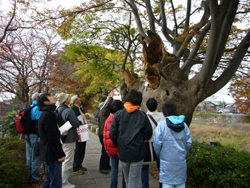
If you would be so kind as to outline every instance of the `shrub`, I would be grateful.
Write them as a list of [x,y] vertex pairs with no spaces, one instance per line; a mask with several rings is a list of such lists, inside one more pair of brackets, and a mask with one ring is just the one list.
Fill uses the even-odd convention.
[[245,116],[242,121],[248,123],[250,123],[250,116]]
[[188,179],[187,183],[193,187],[199,188],[200,187],[226,187],[230,188],[237,187],[250,187],[250,170],[249,172],[250,164],[250,157],[247,153],[243,152],[239,152],[232,148],[228,146],[222,146],[219,144],[218,148],[204,144],[199,143],[195,141],[187,155],[187,161],[188,169],[187,171],[188,175]]
[[21,140],[17,140],[18,138],[19,137],[15,137],[7,142],[3,145],[1,145],[0,152],[0,183],[0,187],[6,187],[11,188],[22,187],[23,182],[28,182],[28,175],[27,173],[28,167],[26,164],[26,148],[25,141]]
[[210,111],[206,112],[194,112],[193,116],[203,117],[203,118],[207,119],[213,116],[218,116],[218,114],[210,112]]
[[3,135],[8,135],[10,137],[16,136],[18,134],[15,124],[15,116],[17,112],[15,111],[11,111],[4,119],[3,125],[1,129],[2,135],[5,136]]

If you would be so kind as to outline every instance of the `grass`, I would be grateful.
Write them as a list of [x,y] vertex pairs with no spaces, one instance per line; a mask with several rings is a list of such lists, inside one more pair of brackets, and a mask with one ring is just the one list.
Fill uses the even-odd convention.
[[[214,125],[205,125],[192,123],[190,126],[190,130],[192,137],[193,141],[196,140],[200,142],[204,142],[210,145],[210,141],[215,141],[219,142],[223,145],[228,145],[234,148],[239,151],[245,151],[249,153],[250,155],[250,132],[241,130],[233,129],[234,128],[221,127]],[[149,170],[149,174],[158,180],[159,178],[159,174],[157,168],[156,163],[154,163],[150,166]],[[190,187],[187,183],[186,186],[188,188]],[[250,127],[250,122],[249,125]]]
[[235,129],[231,128],[221,127],[214,125],[200,125],[192,123],[190,126],[190,130],[192,137],[193,140],[196,140],[200,142],[204,142],[210,144],[210,141],[215,141],[219,142],[223,145],[228,145],[234,148],[239,151],[245,151],[249,153],[250,153],[250,132]]

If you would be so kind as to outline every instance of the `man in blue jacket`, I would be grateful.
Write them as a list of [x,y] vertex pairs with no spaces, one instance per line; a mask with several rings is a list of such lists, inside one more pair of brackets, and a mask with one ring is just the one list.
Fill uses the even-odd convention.
[[25,134],[26,146],[26,158],[27,164],[29,167],[28,173],[32,181],[37,182],[40,180],[40,170],[41,162],[39,156],[39,142],[38,144],[39,138],[38,124],[38,120],[40,117],[42,112],[38,110],[37,101],[40,95],[40,93],[36,93],[32,95],[32,101],[33,101],[31,106],[36,106],[31,109],[31,120],[35,120],[35,126],[33,127],[33,131],[29,134]]

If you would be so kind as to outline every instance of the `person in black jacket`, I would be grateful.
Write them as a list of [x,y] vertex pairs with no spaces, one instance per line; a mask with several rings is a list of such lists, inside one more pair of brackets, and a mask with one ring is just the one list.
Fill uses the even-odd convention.
[[98,116],[98,120],[99,132],[98,131],[99,136],[99,140],[102,146],[102,153],[100,158],[99,167],[99,172],[104,174],[108,174],[108,172],[107,170],[111,169],[110,162],[110,158],[107,153],[104,147],[103,140],[103,132],[105,124],[106,121],[110,114],[110,110],[112,102],[113,102],[114,93],[112,90],[109,96],[105,102],[100,106],[100,111]]
[[[40,118],[38,122],[38,126],[40,135],[40,157],[41,161],[44,161],[45,167],[46,179],[45,177],[43,188],[62,188],[62,163],[65,159],[65,154],[62,148],[60,138],[60,133],[59,128],[57,124],[57,119],[55,111],[56,107],[55,105],[56,101],[54,97],[49,94],[42,94],[38,100],[38,105],[39,109],[42,113]],[[67,130],[62,134],[67,136]]]
[[[84,170],[85,172],[87,169],[81,165],[84,159],[86,147],[86,141],[84,141],[78,140],[80,141],[76,141],[76,145],[74,158],[73,169],[73,173],[78,174],[82,174]],[[71,97],[71,101],[73,105],[71,108],[75,113],[75,114],[77,117],[81,115],[83,120],[84,121],[80,123],[82,124],[86,124],[87,122],[87,120],[85,116],[80,107],[81,103],[81,101],[77,94]]]
[[126,185],[127,188],[139,188],[140,180],[140,174],[143,162],[146,155],[145,140],[150,139],[152,135],[152,129],[151,124],[145,112],[139,110],[140,105],[142,101],[142,93],[135,90],[131,90],[126,96],[124,105],[125,109],[117,111],[114,116],[111,126],[109,135],[113,143],[118,149],[118,156],[122,164],[122,168]]

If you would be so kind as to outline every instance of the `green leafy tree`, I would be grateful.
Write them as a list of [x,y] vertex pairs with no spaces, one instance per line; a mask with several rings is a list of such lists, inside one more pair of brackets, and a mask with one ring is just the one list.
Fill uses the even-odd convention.
[[[67,52],[66,54],[61,56],[61,58],[70,62],[75,62],[75,66],[79,69],[71,76],[74,76],[80,77],[80,83],[88,83],[85,89],[85,93],[90,94],[96,94],[101,98],[108,94],[108,90],[109,91],[115,88],[121,84],[121,80],[119,75],[114,68],[114,62],[112,61],[118,60],[122,57],[121,53],[106,49],[96,46],[86,46],[79,41],[73,41],[71,44],[67,45],[65,49]],[[116,65],[119,66],[119,64]]]
[[218,107],[223,108],[225,108],[227,104],[225,101],[220,101],[218,105]]
[[[91,84],[86,88],[86,92],[89,93],[97,94],[99,101],[104,99],[107,94],[113,89],[121,85],[121,75],[124,69],[128,69],[133,73],[142,71],[136,65],[138,62],[138,53],[139,55],[138,47],[139,43],[137,39],[136,29],[131,26],[131,13],[127,17],[122,15],[124,23],[117,22],[120,18],[116,18],[101,20],[102,25],[96,21],[101,19],[95,15],[89,16],[89,15],[82,18],[78,18],[72,25],[73,29],[66,33],[62,30],[58,30],[62,37],[69,39],[69,38],[74,39],[65,48],[66,54],[61,57],[68,62],[74,62],[78,69],[76,74],[86,80],[91,80]],[[126,86],[123,81],[122,86]],[[87,24],[82,25],[83,21]],[[124,91],[123,96],[127,93]]]

